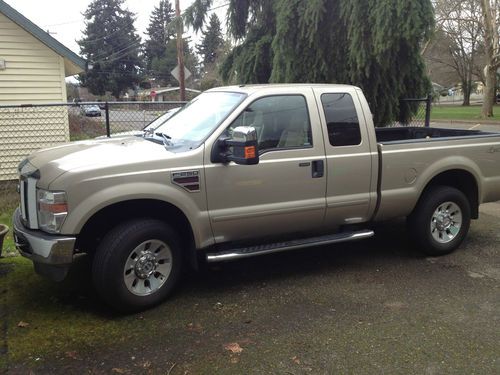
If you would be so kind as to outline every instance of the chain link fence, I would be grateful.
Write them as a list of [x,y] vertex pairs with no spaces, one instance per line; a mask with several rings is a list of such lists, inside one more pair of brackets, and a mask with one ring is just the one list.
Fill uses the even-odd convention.
[[[91,102],[0,106],[0,181],[13,180],[17,178],[16,167],[23,158],[36,150],[61,144],[70,141],[84,140],[102,136],[107,137],[122,133],[139,131],[163,114],[172,109],[183,106],[186,102],[174,101],[163,102]],[[432,97],[420,99],[401,99],[401,119],[390,126],[429,126]]]
[[167,102],[96,102],[66,103],[31,105],[20,105],[0,106],[0,181],[12,180],[17,177],[16,168],[19,162],[26,156],[36,150],[61,144],[70,141],[83,140],[103,136],[111,136],[122,133],[139,131],[163,114],[172,109],[183,106],[186,102],[174,101]]
[[418,99],[410,98],[400,99],[400,117],[398,121],[394,122],[391,126],[396,127],[400,126],[413,127],[430,127],[430,120],[432,104],[432,94],[427,97]]

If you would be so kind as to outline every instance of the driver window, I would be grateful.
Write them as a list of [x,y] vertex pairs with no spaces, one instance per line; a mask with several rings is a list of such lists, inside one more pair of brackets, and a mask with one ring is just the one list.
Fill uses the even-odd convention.
[[282,149],[312,147],[312,135],[308,112],[305,98],[300,95],[287,95],[285,96],[275,96],[265,97],[257,100],[244,110],[233,123],[229,126],[227,135],[232,135],[232,130],[239,126],[252,126],[257,130],[259,153],[272,149],[278,150]]

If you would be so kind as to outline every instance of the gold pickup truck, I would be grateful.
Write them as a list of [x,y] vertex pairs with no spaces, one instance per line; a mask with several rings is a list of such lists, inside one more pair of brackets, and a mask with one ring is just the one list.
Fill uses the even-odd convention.
[[200,262],[219,262],[289,250],[369,238],[374,235],[371,223],[405,216],[415,244],[425,253],[435,255],[447,254],[459,246],[468,232],[470,220],[478,218],[478,207],[481,203],[500,200],[500,134],[469,130],[404,127],[374,128],[370,109],[361,89],[345,85],[287,84],[225,87],[210,90],[198,96],[151,134],[76,142],[35,152],[19,164],[21,203],[13,218],[16,243],[21,254],[33,260],[37,273],[62,281],[76,256],[83,253],[92,257],[92,275],[96,290],[110,306],[125,311],[144,309],[160,302],[172,292],[184,266],[197,267]]

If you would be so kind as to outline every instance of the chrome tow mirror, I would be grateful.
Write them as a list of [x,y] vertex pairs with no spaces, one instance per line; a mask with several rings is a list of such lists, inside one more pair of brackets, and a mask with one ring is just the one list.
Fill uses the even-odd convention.
[[237,164],[246,165],[254,165],[259,163],[257,133],[254,127],[248,126],[239,126],[234,129],[231,138],[227,138],[219,139],[212,154],[212,162],[228,162],[232,161]]

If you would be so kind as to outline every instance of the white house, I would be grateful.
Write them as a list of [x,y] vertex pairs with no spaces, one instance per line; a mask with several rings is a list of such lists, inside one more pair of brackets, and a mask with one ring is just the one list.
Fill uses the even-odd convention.
[[68,113],[65,107],[24,108],[14,107],[5,107],[23,104],[41,104],[66,102],[66,92],[65,77],[81,73],[85,68],[85,61],[2,0],[0,0],[0,180],[16,179],[16,166],[24,156],[37,149],[68,141],[69,135]]

